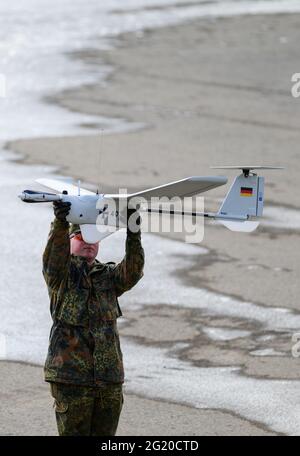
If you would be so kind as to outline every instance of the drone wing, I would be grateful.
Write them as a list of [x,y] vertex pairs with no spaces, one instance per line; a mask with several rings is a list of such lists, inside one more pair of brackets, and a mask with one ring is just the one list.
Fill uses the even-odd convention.
[[[78,195],[78,187],[74,185],[61,180],[42,178],[41,179],[37,179],[36,182],[46,187],[56,191],[59,193],[63,193],[63,191],[67,191],[69,195]],[[80,189],[80,194],[83,195],[95,195],[95,193],[91,191],[81,188]]]
[[174,197],[178,197],[182,198],[187,196],[191,196],[202,193],[227,183],[227,177],[213,176],[206,177],[198,176],[190,177],[177,181],[169,183],[156,187],[151,188],[138,192],[130,194],[105,194],[104,197],[116,199],[125,198],[129,199],[134,198],[136,202],[140,196],[142,200],[150,201],[152,197],[159,198],[166,197],[170,198]]

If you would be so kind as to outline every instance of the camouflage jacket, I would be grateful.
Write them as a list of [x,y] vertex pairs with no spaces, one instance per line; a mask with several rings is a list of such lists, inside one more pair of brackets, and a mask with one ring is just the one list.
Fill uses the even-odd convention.
[[84,258],[70,255],[69,224],[56,219],[52,224],[48,242],[43,257],[43,273],[48,289],[50,300],[50,307],[53,324],[50,334],[49,347],[44,369],[46,381],[76,384],[91,386],[100,386],[106,383],[124,383],[124,371],[116,319],[122,315],[118,301],[120,295],[134,286],[143,275],[144,253],[141,243],[141,233],[127,233],[125,258],[118,264],[110,263],[102,264],[96,260],[90,267]]

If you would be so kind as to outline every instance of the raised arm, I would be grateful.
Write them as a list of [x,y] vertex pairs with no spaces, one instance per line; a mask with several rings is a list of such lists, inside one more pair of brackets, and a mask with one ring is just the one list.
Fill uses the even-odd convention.
[[136,219],[138,228],[134,233],[128,225],[127,230],[127,235],[125,251],[125,256],[121,262],[112,269],[113,279],[116,287],[117,295],[119,296],[134,286],[143,276],[144,258],[144,251],[141,242],[140,219],[138,215],[135,211],[129,210],[128,213],[128,220],[132,217]]
[[47,244],[43,256],[43,274],[48,287],[53,290],[58,290],[61,283],[64,278],[69,266],[70,254],[69,224],[66,220],[66,216],[68,215],[70,208],[70,203],[55,202],[54,205],[55,220],[51,225],[51,229],[49,235]]

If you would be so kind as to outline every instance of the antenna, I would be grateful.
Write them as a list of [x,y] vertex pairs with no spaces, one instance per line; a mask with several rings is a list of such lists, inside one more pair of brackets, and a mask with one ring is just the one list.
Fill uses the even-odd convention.
[[81,181],[79,179],[78,181],[78,196],[80,196],[81,185]]

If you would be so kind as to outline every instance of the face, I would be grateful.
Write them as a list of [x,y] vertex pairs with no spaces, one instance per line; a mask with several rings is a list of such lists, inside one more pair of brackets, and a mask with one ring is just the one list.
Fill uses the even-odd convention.
[[70,242],[71,248],[71,254],[75,255],[76,256],[80,256],[86,258],[89,263],[92,263],[95,259],[98,253],[99,249],[99,242],[93,244],[89,244],[84,241],[81,234],[76,234],[75,236],[71,238]]

